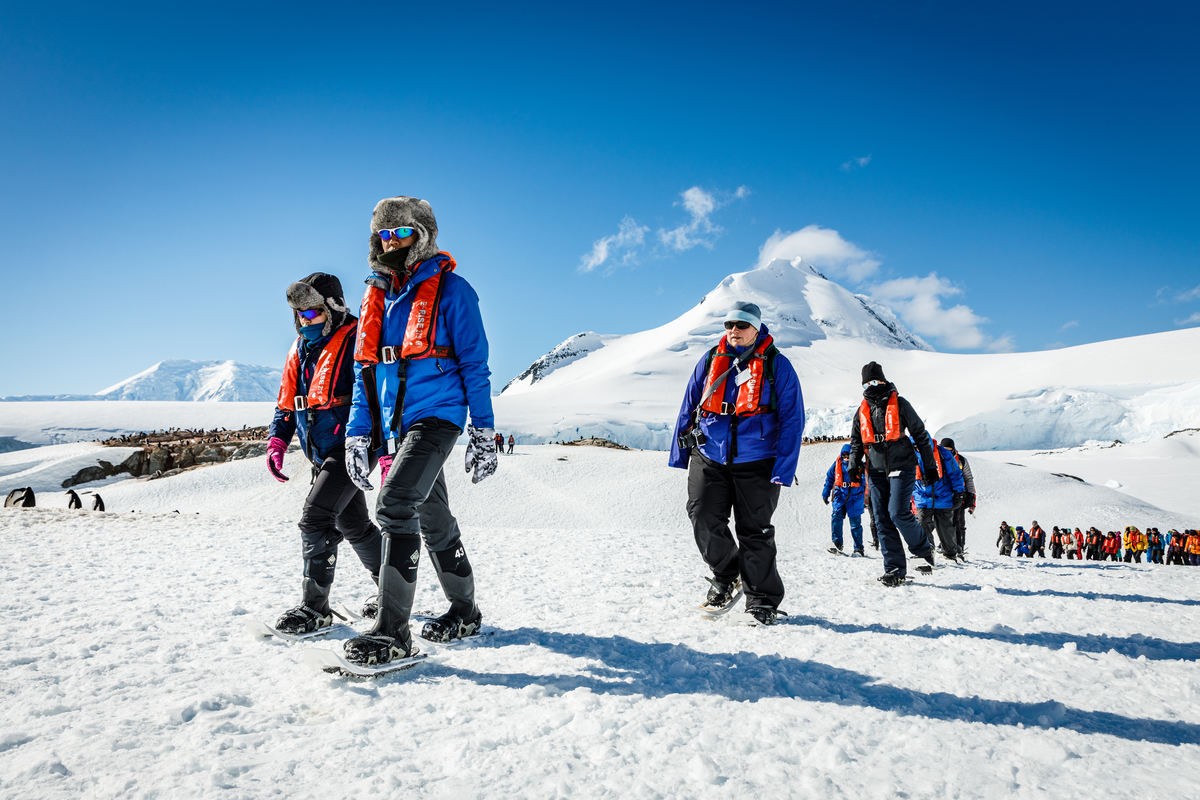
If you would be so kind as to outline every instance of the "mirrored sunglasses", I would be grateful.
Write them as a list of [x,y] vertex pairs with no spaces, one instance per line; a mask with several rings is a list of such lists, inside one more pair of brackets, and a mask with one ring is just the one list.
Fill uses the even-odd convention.
[[873,387],[885,385],[885,381],[877,380],[872,380],[863,384],[863,388],[868,388]]
[[300,316],[307,320],[312,320],[325,313],[324,308],[316,308],[312,309],[307,309],[296,311]]
[[413,235],[414,231],[414,227],[399,227],[392,229],[384,229],[377,232],[382,241],[388,241],[392,239],[403,239]]
[[752,327],[750,323],[743,321],[726,321],[724,324],[725,329],[728,330],[735,328],[739,330],[745,330]]

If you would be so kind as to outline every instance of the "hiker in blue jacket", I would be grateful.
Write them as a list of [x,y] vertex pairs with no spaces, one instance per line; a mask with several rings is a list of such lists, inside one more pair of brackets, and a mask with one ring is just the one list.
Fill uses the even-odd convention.
[[[713,576],[705,607],[716,610],[728,610],[744,590],[747,610],[761,624],[774,624],[785,590],[776,566],[776,543],[771,519],[778,503],[780,487],[794,484],[805,419],[801,386],[791,362],[776,349],[757,305],[739,301],[724,315],[725,336],[699,360],[688,383],[672,437],[669,466],[688,470],[688,511],[697,545]],[[728,525],[732,511],[735,521],[736,541]]]
[[963,504],[965,497],[965,485],[962,471],[953,452],[942,444],[932,443],[932,449],[938,473],[941,477],[931,485],[921,480],[925,464],[919,448],[915,448],[917,453],[917,482],[913,494],[918,516],[929,544],[933,545],[932,534],[936,526],[943,557],[952,562],[962,559],[957,539],[953,517],[954,510]]
[[843,548],[844,521],[848,516],[854,545],[853,556],[864,557],[862,517],[864,506],[864,488],[861,476],[856,480],[851,479],[852,467],[849,460],[851,446],[846,443],[841,449],[839,456],[828,469],[822,492],[822,498],[825,504],[831,505],[831,530],[833,545],[831,551],[841,552]]
[[454,258],[437,248],[438,223],[428,202],[414,197],[389,197],[378,202],[372,215],[368,262],[372,270],[362,304],[355,355],[355,384],[346,438],[347,472],[358,487],[371,489],[369,477],[377,459],[383,476],[375,511],[384,540],[377,615],[372,630],[345,642],[346,658],[358,664],[378,664],[415,655],[409,627],[422,539],[450,607],[446,613],[424,625],[420,636],[438,643],[478,634],[482,617],[475,600],[475,577],[450,506],[443,467],[464,427],[469,436],[465,464],[475,483],[495,473],[497,461],[487,342],[477,293],[457,272]]

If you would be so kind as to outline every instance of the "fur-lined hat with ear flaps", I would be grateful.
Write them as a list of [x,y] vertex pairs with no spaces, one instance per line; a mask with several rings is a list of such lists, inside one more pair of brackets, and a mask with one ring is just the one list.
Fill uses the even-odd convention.
[[407,227],[413,227],[417,238],[408,250],[404,266],[405,271],[411,270],[413,266],[438,254],[437,238],[438,230],[436,220],[430,204],[426,201],[415,197],[399,196],[381,199],[375,207],[372,218],[369,248],[369,265],[375,271],[395,271],[378,261],[383,252],[382,244],[378,235],[379,230]]
[[[316,308],[325,308],[326,318],[322,333],[326,337],[345,323],[348,311],[345,305],[342,287],[339,279],[334,275],[318,272],[309,275],[290,285],[286,293],[288,304],[297,311]],[[292,315],[298,333],[302,325],[301,318],[296,314]]]

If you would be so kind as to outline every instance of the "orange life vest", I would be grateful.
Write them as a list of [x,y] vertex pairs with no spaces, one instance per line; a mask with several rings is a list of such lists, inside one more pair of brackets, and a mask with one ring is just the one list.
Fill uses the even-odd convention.
[[[933,444],[932,447],[937,470],[937,474],[940,478],[945,476],[945,472],[941,455],[940,448],[937,444]],[[917,481],[922,479],[922,470],[919,462],[915,473]]]
[[[730,405],[723,400],[728,379],[726,373],[738,356],[729,346],[727,338],[723,337],[712,354],[705,383],[704,391],[708,396],[701,406],[701,410],[714,414],[724,415],[749,416],[770,411],[770,406],[760,406],[766,370],[767,351],[773,346],[773,337],[767,335],[759,344],[744,364],[744,368],[749,371],[750,377],[738,387],[736,403]],[[714,387],[714,383],[720,377],[720,384]]]
[[840,456],[835,463],[835,486],[840,487],[858,487],[861,485],[861,481],[857,482],[851,482],[847,483],[844,478],[844,473],[842,463],[843,459]]
[[[355,360],[362,364],[391,363],[400,359],[439,358],[454,358],[452,347],[436,346],[436,326],[442,291],[442,278],[456,268],[456,262],[450,254],[443,251],[438,254],[446,257],[439,271],[423,281],[415,290],[403,340],[400,347],[380,346],[388,285],[383,281],[369,281],[361,306],[359,328],[355,349]],[[398,290],[402,284],[397,276],[391,275],[391,288]]]
[[331,336],[318,357],[310,384],[306,395],[296,395],[300,369],[299,350],[299,338],[293,343],[285,363],[276,407],[287,410],[325,409],[349,404],[351,396],[333,397],[333,392],[340,376],[348,335],[355,325],[351,321],[337,329]]
[[902,433],[897,391],[892,391],[888,399],[885,414],[885,433],[883,439],[878,439],[872,422],[869,402],[865,398],[861,403],[858,416],[861,439],[865,448],[885,441],[889,442],[900,440]]

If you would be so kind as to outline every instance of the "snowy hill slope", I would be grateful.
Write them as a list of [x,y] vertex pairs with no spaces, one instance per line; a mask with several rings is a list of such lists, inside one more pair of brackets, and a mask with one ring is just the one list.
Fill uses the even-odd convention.
[[766,324],[800,375],[808,414],[807,435],[847,435],[853,411],[861,400],[860,368],[876,359],[937,435],[950,435],[966,450],[1072,447],[1092,440],[1144,441],[1200,424],[1200,336],[1199,327],[1036,353],[962,355],[931,352],[922,341],[906,332],[884,308],[865,305],[861,299],[805,267],[777,261],[762,268],[729,276],[695,308],[663,326],[624,336],[603,336],[603,345],[533,382],[515,382],[496,399],[497,427],[525,441],[552,441],[590,435],[603,436],[637,447],[665,449],[688,375],[704,352],[720,338],[722,313],[737,299],[760,303]]
[[[1088,524],[1178,524],[1179,518],[1110,490],[978,458],[981,507],[969,524],[970,565],[944,568],[902,590],[878,588],[879,558],[858,561],[824,554],[829,528],[818,485],[836,445],[805,448],[799,487],[785,490],[776,521],[788,619],[776,628],[748,627],[740,610],[713,621],[694,611],[707,586],[684,513],[685,474],[664,468],[662,454],[559,447],[519,448],[490,480],[473,487],[461,469],[447,469],[449,489],[478,578],[481,608],[494,635],[431,656],[419,669],[376,681],[347,681],[312,672],[300,662],[305,646],[249,637],[244,622],[277,614],[297,600],[300,567],[295,523],[307,481],[276,484],[258,461],[208,467],[160,481],[126,480],[103,489],[111,514],[48,508],[0,511],[0,581],[0,796],[49,798],[150,796],[322,798],[412,794],[434,797],[948,797],[1050,796],[1061,799],[1200,796],[1200,686],[1194,568],[1002,559],[989,547],[998,520]],[[354,603],[370,592],[371,582],[345,547],[334,595]],[[415,609],[439,613],[445,603],[423,555]],[[302,478],[303,460],[289,453],[284,471]],[[1113,754],[1147,769],[1113,770]],[[63,448],[45,448],[49,462],[66,458]]]
[[229,401],[252,402],[274,401],[279,389],[281,370],[229,361],[202,362],[182,360],[161,361],[146,370],[97,393],[97,399],[155,401]]

